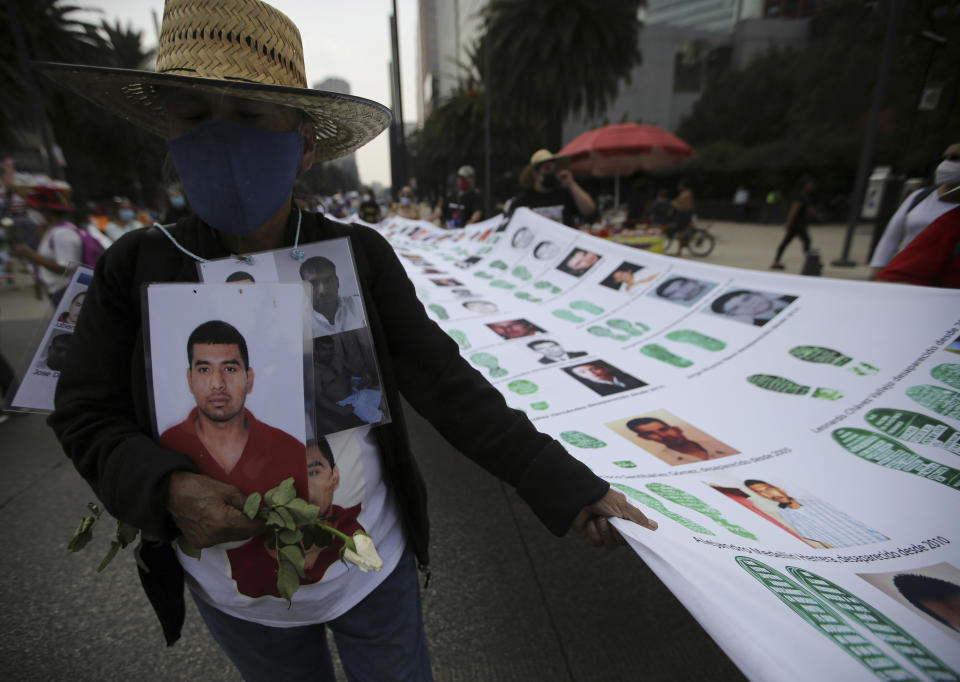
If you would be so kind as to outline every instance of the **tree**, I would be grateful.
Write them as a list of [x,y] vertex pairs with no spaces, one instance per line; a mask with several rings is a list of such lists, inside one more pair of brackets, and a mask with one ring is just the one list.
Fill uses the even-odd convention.
[[[887,21],[888,3],[839,3],[812,21],[810,41],[802,50],[770,50],[741,70],[727,72],[709,84],[690,115],[681,124],[677,133],[696,147],[699,156],[690,171],[704,175],[752,174],[762,185],[765,172],[774,174],[778,182],[788,183],[800,173],[814,173],[827,193],[846,194],[852,185],[870,107]],[[880,122],[873,164],[890,165],[909,175],[928,175],[935,160],[960,129],[960,43],[960,15],[935,11],[944,4],[933,0],[906,2]],[[932,111],[918,111],[917,106],[924,84],[941,84],[942,93],[938,107]],[[944,36],[947,42],[941,45],[924,37],[924,31]],[[738,180],[732,177],[722,185],[724,195]]]
[[491,0],[483,14],[486,30],[482,39],[484,47],[490,49],[490,72],[484,79],[485,86],[491,88],[495,108],[505,115],[525,121],[541,121],[546,123],[545,138],[525,141],[530,147],[528,154],[539,146],[557,150],[562,144],[562,122],[570,114],[582,112],[589,116],[602,113],[618,92],[623,81],[629,82],[630,72],[641,60],[638,42],[640,26],[638,11],[644,0]]

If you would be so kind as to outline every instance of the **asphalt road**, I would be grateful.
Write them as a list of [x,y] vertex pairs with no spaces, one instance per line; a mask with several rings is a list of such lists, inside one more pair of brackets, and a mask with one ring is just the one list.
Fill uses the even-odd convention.
[[[413,440],[429,489],[433,530],[432,578],[424,596],[424,612],[436,679],[443,681],[610,680],[743,679],[740,673],[680,604],[630,549],[597,550],[576,537],[556,538],[549,534],[513,492],[457,453],[416,415],[410,414]],[[14,416],[0,426],[0,592],[0,680],[12,681],[202,680],[209,682],[241,679],[207,633],[191,603],[182,640],[168,649],[147,601],[141,593],[129,549],[100,574],[95,569],[108,548],[112,522],[102,523],[94,542],[80,553],[68,554],[64,547],[93,496],[61,451],[42,415]],[[14,363],[35,338],[38,320],[6,320],[0,323],[0,347]]]

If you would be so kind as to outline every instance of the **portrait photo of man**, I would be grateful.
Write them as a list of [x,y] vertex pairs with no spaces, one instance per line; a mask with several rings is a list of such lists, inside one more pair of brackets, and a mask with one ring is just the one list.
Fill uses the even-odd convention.
[[706,312],[755,326],[763,326],[796,300],[796,296],[736,288],[728,291],[712,301]]
[[317,255],[304,260],[299,269],[301,279],[309,283],[312,289],[313,323],[313,337],[318,337],[352,330],[365,326],[361,303],[359,295],[341,295],[337,267],[331,259]]
[[227,283],[255,283],[255,278],[250,272],[239,270],[241,271],[235,271],[228,275],[224,281]]
[[693,305],[717,285],[717,284],[688,277],[676,276],[668,279],[662,283],[649,295],[656,298],[689,307]]
[[598,360],[562,368],[564,372],[575,379],[580,383],[599,395],[604,396],[611,395],[647,385],[647,383],[636,378],[602,360]]
[[[334,495],[340,485],[340,471],[328,442],[322,438],[309,440],[306,447],[306,458],[308,501],[320,508],[319,517],[348,537],[358,530],[364,530],[357,518],[361,509],[359,504],[345,509],[333,503]],[[238,591],[248,597],[279,596],[271,565],[275,566],[277,560],[274,550],[267,545],[262,537],[256,537],[241,546],[226,550]],[[306,576],[300,580],[301,584],[313,583],[322,579],[328,568],[338,560],[343,541],[338,540],[324,546],[313,545],[305,550],[304,572]]]
[[544,329],[523,318],[490,323],[485,325],[498,335],[505,339],[510,339],[519,338],[545,332]]
[[[164,430],[160,437],[161,445],[191,456],[201,473],[249,491],[272,487],[291,475],[306,483],[305,445],[289,434],[257,419],[245,405],[254,388],[255,371],[251,364],[246,340],[234,326],[221,320],[210,320],[199,325],[190,334],[186,343],[186,383],[194,403],[186,417],[179,423]],[[269,458],[269,466],[265,466],[265,458]]]
[[741,453],[666,410],[662,409],[615,422],[608,423],[607,426],[667,464],[674,466],[716,459]]
[[349,332],[316,338],[313,344],[314,355],[315,423],[316,433],[328,434],[364,425],[381,423],[384,418],[384,401],[373,349],[373,343],[368,329],[360,329]]
[[775,503],[779,514],[794,531],[810,546],[826,549],[855,546],[881,542],[889,538],[852,518],[837,508],[815,497],[792,495],[779,485],[758,479],[746,479],[742,485],[755,495]]
[[541,364],[552,364],[582,357],[588,354],[587,351],[568,351],[556,341],[549,339],[539,339],[527,343],[527,347],[537,353],[541,356],[538,361]]
[[467,310],[473,313],[482,314],[491,314],[499,312],[499,308],[496,303],[485,300],[464,301],[461,305]]
[[560,271],[571,275],[575,277],[581,277],[585,274],[599,262],[601,258],[600,254],[588,250],[583,248],[574,248],[556,269]]

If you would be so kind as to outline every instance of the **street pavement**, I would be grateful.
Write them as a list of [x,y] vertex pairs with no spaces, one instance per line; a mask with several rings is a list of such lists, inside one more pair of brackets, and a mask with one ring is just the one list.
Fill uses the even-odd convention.
[[[436,680],[453,682],[551,680],[743,680],[742,675],[642,561],[628,547],[613,551],[593,549],[576,536],[556,539],[544,529],[513,491],[458,454],[407,406],[415,449],[430,491],[432,577],[423,595],[425,620]],[[158,624],[141,592],[129,548],[101,573],[95,571],[109,544],[113,521],[102,521],[93,543],[81,552],[69,555],[64,548],[93,495],[62,453],[42,415],[12,416],[0,426],[0,563],[0,680],[17,681],[203,680],[209,682],[241,679],[206,631],[190,602],[182,641],[167,649]],[[18,276],[18,287],[0,291],[0,349],[18,370],[50,310],[36,299],[27,276]],[[719,244],[706,262],[756,269],[767,269],[783,227],[712,223]],[[866,279],[867,267],[833,268],[828,264],[840,254],[844,232],[841,226],[814,226],[812,232],[828,276]],[[853,258],[864,258],[870,231],[863,226],[854,238]],[[784,259],[788,272],[799,272],[803,259],[796,243]]]

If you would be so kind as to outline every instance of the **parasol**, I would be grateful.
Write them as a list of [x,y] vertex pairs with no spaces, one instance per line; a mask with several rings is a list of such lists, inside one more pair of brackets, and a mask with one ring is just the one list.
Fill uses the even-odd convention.
[[557,155],[571,158],[570,170],[576,174],[587,174],[604,177],[615,177],[615,205],[619,206],[619,176],[631,174],[639,170],[666,170],[682,165],[691,159],[694,153],[692,147],[674,134],[657,126],[633,123],[623,123],[604,126],[581,134],[568,143]]

